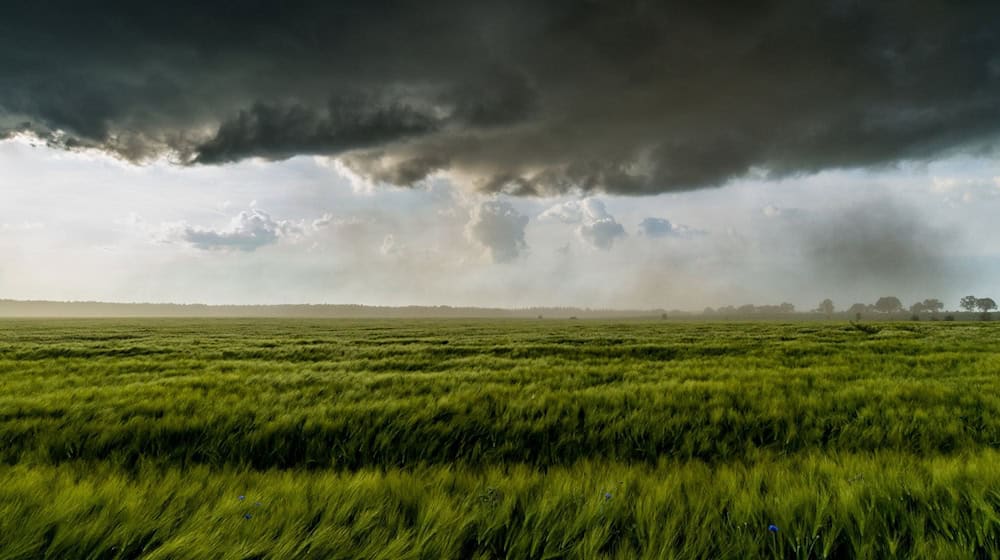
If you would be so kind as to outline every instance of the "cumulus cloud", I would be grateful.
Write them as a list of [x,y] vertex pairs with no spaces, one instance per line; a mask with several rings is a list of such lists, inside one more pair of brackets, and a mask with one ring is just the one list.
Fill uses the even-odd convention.
[[603,218],[592,222],[581,224],[578,229],[581,238],[596,248],[605,250],[609,250],[617,239],[625,236],[624,228],[612,218]]
[[182,240],[202,250],[230,250],[253,251],[276,242],[281,238],[301,231],[300,227],[288,221],[278,221],[262,210],[254,208],[240,213],[234,217],[227,228],[217,230],[188,225],[183,225],[178,235]]
[[598,249],[609,250],[617,239],[626,236],[623,226],[617,222],[613,216],[608,213],[603,203],[595,199],[585,199],[581,204],[581,223],[577,230],[582,239]]
[[647,217],[640,222],[639,226],[639,230],[642,235],[649,238],[663,238],[668,237],[689,238],[704,234],[703,231],[679,224],[675,224],[665,218]]
[[529,221],[528,217],[519,213],[510,202],[503,200],[486,200],[472,210],[471,218],[466,227],[466,234],[473,241],[485,248],[491,259],[495,262],[508,262],[517,258],[527,247],[525,239],[525,229]]
[[540,219],[553,219],[568,224],[579,224],[583,218],[582,201],[572,200],[554,205],[542,212],[539,216]]
[[476,190],[528,195],[601,191],[627,195],[714,187],[742,175],[786,176],[834,168],[880,166],[989,145],[1000,131],[1000,3],[989,0],[944,4],[934,0],[889,3],[834,0],[745,2],[615,1],[575,2],[430,0],[414,4],[380,1],[258,3],[235,10],[230,4],[186,0],[164,3],[101,0],[84,8],[72,0],[17,2],[5,7],[0,30],[0,139],[30,132],[52,146],[73,150],[93,148],[135,161],[166,156],[181,164],[217,164],[253,157],[276,160],[302,154],[334,157],[366,180],[411,186],[434,173],[451,173]]
[[616,240],[626,235],[624,228],[607,210],[603,202],[592,197],[577,201],[569,201],[554,205],[543,212],[539,217],[543,219],[553,219],[568,224],[577,224],[576,232],[583,241],[596,248],[606,250],[610,249]]

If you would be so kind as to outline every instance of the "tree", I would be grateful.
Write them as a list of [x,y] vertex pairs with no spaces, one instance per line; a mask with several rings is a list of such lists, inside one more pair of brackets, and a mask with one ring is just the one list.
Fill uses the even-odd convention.
[[960,307],[966,311],[972,312],[976,309],[978,300],[974,295],[969,295],[961,298],[960,303]]
[[868,310],[868,306],[862,303],[855,303],[848,309],[848,313],[854,315],[857,320],[860,320],[862,314]]
[[989,298],[981,298],[976,300],[976,308],[985,313],[997,309],[997,303],[993,299]]
[[827,298],[822,301],[818,306],[817,311],[825,314],[829,317],[834,311],[834,305],[831,299]]
[[926,310],[924,304],[921,302],[917,302],[912,304],[909,309],[911,313],[919,318],[920,313]]
[[778,308],[779,312],[784,313],[793,313],[795,309],[794,305],[787,302],[779,304]]
[[926,299],[922,302],[923,310],[925,311],[929,311],[935,314],[940,311],[944,309],[944,304],[939,300],[935,298]]
[[903,305],[897,297],[891,296],[887,296],[883,297],[880,297],[875,304],[875,309],[880,312],[885,313],[891,313],[900,311],[903,309]]

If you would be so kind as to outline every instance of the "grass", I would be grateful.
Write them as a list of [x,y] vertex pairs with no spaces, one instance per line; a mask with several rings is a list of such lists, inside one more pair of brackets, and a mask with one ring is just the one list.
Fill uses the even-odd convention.
[[885,323],[867,331],[845,323],[705,323],[569,321],[33,320],[0,322],[0,559],[86,558],[1000,558],[1000,325],[993,323]]

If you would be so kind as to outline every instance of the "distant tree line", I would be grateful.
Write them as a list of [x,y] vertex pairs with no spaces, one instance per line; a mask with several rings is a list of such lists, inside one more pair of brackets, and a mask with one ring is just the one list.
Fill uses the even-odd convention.
[[731,305],[720,307],[717,310],[707,306],[702,313],[708,315],[715,314],[726,315],[763,314],[787,314],[795,312],[795,305],[786,302],[776,305],[758,305],[748,304],[737,307]]
[[972,295],[963,297],[960,301],[960,307],[967,311],[973,311],[978,310],[984,313],[989,313],[989,312],[997,309],[998,305],[992,298],[978,298]]
[[[844,311],[859,321],[865,314],[875,313],[882,315],[898,314],[908,310],[912,319],[917,320],[926,315],[936,319],[945,308],[945,304],[937,298],[931,298],[916,302],[906,308],[897,296],[882,296],[872,304],[854,303]],[[795,306],[787,302],[777,305],[758,305],[748,304],[740,306],[727,305],[716,309],[708,307],[703,310],[702,315],[768,315],[794,313]],[[991,298],[980,298],[971,295],[961,298],[959,308],[968,312],[981,311],[983,320],[990,320],[989,312],[997,309],[999,305]],[[837,310],[833,301],[828,298],[820,302],[818,306],[809,312],[832,316]],[[954,315],[948,315],[945,320],[954,320]]]

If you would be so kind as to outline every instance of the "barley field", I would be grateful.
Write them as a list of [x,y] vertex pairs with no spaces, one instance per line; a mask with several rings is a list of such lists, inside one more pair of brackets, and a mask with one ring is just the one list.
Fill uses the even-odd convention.
[[1000,558],[1000,323],[710,323],[662,321],[474,320],[317,320],[138,319],[134,320],[0,320],[0,559],[165,559],[724,558]]

